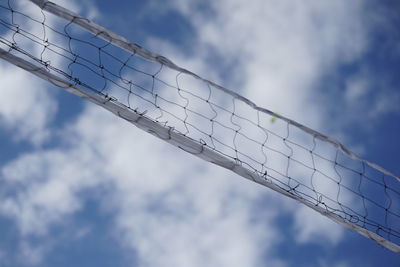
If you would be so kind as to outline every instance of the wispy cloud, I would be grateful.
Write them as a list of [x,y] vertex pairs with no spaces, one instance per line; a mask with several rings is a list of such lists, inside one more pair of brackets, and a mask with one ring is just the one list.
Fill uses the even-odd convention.
[[[259,263],[263,251],[280,240],[275,231],[265,231],[263,226],[267,223],[272,224],[276,211],[271,207],[253,215],[253,202],[260,199],[262,189],[242,180],[225,171],[192,158],[182,152],[156,141],[151,137],[132,128],[125,122],[115,121],[114,117],[93,107],[88,107],[69,133],[71,138],[77,137],[80,141],[69,150],[58,150],[41,153],[37,152],[21,158],[5,167],[2,176],[15,193],[3,200],[2,211],[4,215],[11,216],[17,221],[23,234],[46,236],[47,231],[52,225],[60,223],[80,208],[80,203],[84,200],[79,193],[90,187],[107,184],[110,188],[105,196],[97,200],[117,212],[115,234],[121,234],[121,241],[139,254],[143,266],[169,264],[180,266],[213,266],[217,263],[222,265],[239,266]],[[143,160],[143,155],[149,155],[153,160]],[[262,249],[258,249],[259,242],[265,243]],[[185,168],[176,162],[184,162]],[[154,151],[149,151],[148,147],[154,147]],[[97,131],[100,126],[103,130]]]
[[27,140],[35,145],[39,145],[46,141],[50,134],[48,127],[54,116],[54,114],[57,110],[57,104],[42,81],[35,80],[31,80],[31,75],[24,71],[16,68],[11,68],[2,63],[0,66],[0,70],[2,74],[2,97],[0,100],[0,120],[4,129],[14,132],[13,137],[15,141]]
[[[283,114],[318,129],[324,129],[327,121],[331,124],[332,118],[326,119],[323,112],[332,102],[313,102],[322,91],[317,85],[325,74],[335,70],[336,66],[345,62],[351,62],[360,58],[368,45],[367,34],[362,22],[364,7],[362,1],[355,1],[350,5],[345,0],[329,3],[314,1],[295,3],[288,1],[258,1],[250,3],[239,1],[221,1],[210,3],[210,8],[193,14],[193,6],[197,5],[198,1],[175,1],[176,5],[172,7],[184,14],[197,30],[197,50],[203,58],[210,46],[227,61],[234,59],[237,61],[232,70],[233,76],[240,76],[240,83],[226,81],[229,87],[239,91],[260,105]],[[343,235],[342,229],[304,208],[293,210],[296,229],[300,231],[297,240],[301,242],[324,239],[337,243]]]

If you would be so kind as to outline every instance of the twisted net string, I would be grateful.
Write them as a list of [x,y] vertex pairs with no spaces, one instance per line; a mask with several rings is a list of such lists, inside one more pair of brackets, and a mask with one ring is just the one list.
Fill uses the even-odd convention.
[[322,214],[396,252],[400,252],[400,185],[398,177],[376,165],[359,158],[338,142],[282,116],[258,107],[243,97],[198,76],[174,64],[166,58],[155,54],[65,9],[47,1],[32,1],[44,10],[54,14],[46,14],[34,5],[12,0],[0,0],[0,57],[25,69],[36,75],[91,101],[111,111],[117,115],[156,136],[188,152],[208,161],[229,169],[245,177],[299,201]]

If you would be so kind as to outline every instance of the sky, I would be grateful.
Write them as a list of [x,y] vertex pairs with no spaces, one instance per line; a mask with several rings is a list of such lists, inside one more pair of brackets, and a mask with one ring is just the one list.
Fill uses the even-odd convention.
[[[269,189],[248,181],[229,171],[200,160],[140,130],[103,109],[47,83],[1,60],[0,140],[0,266],[211,266],[337,266],[400,266],[400,256],[359,235],[336,224],[300,204]],[[54,1],[153,51],[169,58],[178,64],[249,98],[261,106],[277,112],[339,140],[365,159],[376,163],[396,174],[400,174],[399,152],[400,116],[400,79],[398,73],[400,66],[400,16],[397,11],[400,6],[395,0],[376,1],[258,0],[251,1],[233,0],[208,1],[192,0],[105,1],[98,0],[64,1]],[[21,7],[38,12],[30,3],[23,1]]]

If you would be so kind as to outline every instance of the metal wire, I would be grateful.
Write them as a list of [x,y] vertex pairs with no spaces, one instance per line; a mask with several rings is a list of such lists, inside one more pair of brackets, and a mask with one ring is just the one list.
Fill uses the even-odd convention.
[[[370,162],[360,158],[334,139],[266,109],[258,107],[248,99],[176,65],[165,57],[155,54],[76,14],[49,1],[37,0],[32,1],[41,8],[34,11],[20,9],[18,3],[11,0],[0,0],[0,57],[54,84],[95,103],[152,134],[198,157],[233,171],[244,177],[266,186],[298,201],[339,223],[366,236],[393,251],[400,252],[400,186],[399,177]],[[41,9],[53,14],[47,16]]]

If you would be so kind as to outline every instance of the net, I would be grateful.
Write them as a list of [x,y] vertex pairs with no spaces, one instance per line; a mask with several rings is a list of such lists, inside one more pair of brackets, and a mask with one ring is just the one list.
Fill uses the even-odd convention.
[[400,215],[399,210],[400,178],[378,166],[357,156],[336,140],[311,129],[281,115],[260,107],[244,97],[197,75],[175,64],[165,57],[156,54],[60,6],[45,0],[18,1],[14,0],[0,0],[0,57],[70,92],[101,106],[149,133],[198,157],[233,171],[241,176],[263,185],[300,202],[327,217],[375,241],[381,245],[396,252],[400,252]]

